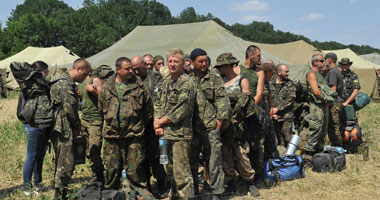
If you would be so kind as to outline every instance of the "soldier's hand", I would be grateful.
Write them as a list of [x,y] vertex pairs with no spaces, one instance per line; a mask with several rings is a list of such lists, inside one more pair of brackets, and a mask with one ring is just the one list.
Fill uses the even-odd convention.
[[277,116],[276,114],[272,116],[274,118],[272,119],[278,120],[278,114]]
[[222,119],[217,119],[216,122],[217,123],[216,126],[216,130],[219,131],[220,131],[222,125],[224,120]]
[[155,129],[155,134],[158,136],[163,136],[164,135],[164,131],[163,128],[159,128]]
[[154,129],[156,129],[160,128],[160,119],[154,119],[153,126],[154,124]]

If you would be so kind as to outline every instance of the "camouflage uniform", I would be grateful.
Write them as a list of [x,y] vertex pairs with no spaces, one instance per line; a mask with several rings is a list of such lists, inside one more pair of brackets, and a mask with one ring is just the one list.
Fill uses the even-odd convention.
[[79,131],[81,125],[78,113],[78,96],[76,86],[73,79],[70,76],[68,72],[59,76],[56,81],[51,87],[50,91],[51,101],[56,112],[56,120],[51,138],[54,148],[56,161],[54,181],[54,187],[58,189],[62,189],[62,187],[67,187],[74,170],[75,164],[74,165],[73,142],[73,131]]
[[192,77],[196,85],[196,100],[194,114],[194,132],[191,147],[190,162],[195,188],[195,193],[199,194],[198,181],[198,173],[199,155],[202,149],[206,160],[208,173],[210,178],[210,189],[213,194],[220,194],[224,192],[224,174],[222,166],[222,157],[221,148],[220,131],[216,130],[216,120],[219,119],[228,120],[228,118],[230,103],[226,93],[222,79],[219,74],[211,70],[207,70],[206,74],[198,79],[193,73]]
[[[359,79],[357,75],[357,74],[350,70],[345,73],[341,73],[343,74],[343,94],[342,96],[344,101],[346,101],[350,96],[353,92],[355,88],[356,89],[360,90],[361,87],[360,86]],[[352,104],[356,101],[353,101],[349,104]]]
[[[250,133],[256,135],[253,141],[250,141],[251,145],[251,150],[249,154],[250,159],[251,163],[254,168],[256,172],[256,177],[262,176],[261,175],[264,170],[265,165],[264,162],[264,152],[265,146],[264,148],[265,138],[265,132],[263,131],[259,131],[261,127],[255,126],[253,130],[254,130],[254,133]],[[258,77],[257,72],[261,70],[262,69],[257,66],[249,69],[243,66],[244,65],[239,65],[240,69],[240,74],[248,79],[251,95],[253,98],[256,94],[258,82]],[[261,101],[259,104],[260,107],[263,107],[264,101]],[[258,125],[258,123],[255,124]]]
[[[153,119],[152,117],[146,127],[146,132],[144,136],[146,146],[150,148],[145,148],[146,152],[146,160],[144,164],[146,176],[148,181],[148,187],[152,189],[150,183],[150,178],[152,174],[157,181],[157,188],[159,193],[164,193],[167,189],[167,184],[166,173],[164,167],[159,162],[159,137],[155,134],[153,126]],[[143,80],[144,86],[149,90],[147,91],[151,94],[153,103],[157,100],[157,95],[163,81],[162,76],[154,67],[147,76],[140,78]]]
[[2,98],[6,98],[6,94],[5,81],[5,75],[3,79],[3,73],[4,72],[0,71],[0,97]]
[[286,78],[282,83],[277,84],[275,79],[271,83],[273,90],[272,96],[273,102],[273,107],[278,109],[277,116],[278,114],[278,120],[275,121],[275,125],[277,137],[279,145],[284,145],[286,148],[292,134],[292,123],[294,116],[293,114],[294,110],[294,103],[296,96],[296,88],[292,81]]
[[[323,150],[324,140],[327,131],[328,113],[327,115],[328,110],[325,106],[324,102],[316,97],[314,98],[309,98],[309,103],[310,107],[309,114],[310,112],[308,119],[309,129],[306,135],[306,143],[304,147],[305,151],[313,154],[322,150]],[[327,86],[325,81],[321,74],[311,69],[308,73],[315,73],[317,80],[318,86],[323,84]],[[309,97],[314,95],[308,82],[307,85],[309,92]]]
[[172,122],[163,126],[164,132],[164,138],[168,140],[168,154],[169,162],[167,166],[167,170],[168,178],[171,184],[171,191],[169,195],[170,199],[187,199],[194,196],[194,184],[189,163],[190,143],[193,134],[192,125],[192,121],[194,108],[195,94],[195,86],[191,78],[185,74],[181,74],[175,82],[171,83],[171,75],[168,75],[164,80],[161,87],[161,91],[158,95],[157,100],[154,104],[154,119],[158,119],[165,116]]
[[119,189],[121,173],[123,168],[126,170],[127,178],[133,191],[131,192],[147,192],[146,187],[146,178],[142,164],[145,158],[143,146],[145,142],[143,137],[145,132],[146,123],[148,123],[152,116],[152,104],[150,95],[139,78],[134,75],[127,81],[123,83],[115,82],[116,74],[113,74],[104,85],[98,99],[98,109],[102,114],[104,123],[103,132],[104,141],[103,157],[106,163],[105,182],[105,188],[110,189]]
[[104,177],[103,173],[104,169],[103,162],[101,157],[102,139],[102,117],[98,109],[98,97],[91,93],[86,90],[86,85],[92,82],[94,78],[88,78],[82,82],[79,86],[80,93],[82,100],[81,112],[82,110],[81,119],[81,130],[82,134],[86,137],[87,145],[87,157],[90,159],[92,172],[96,175],[98,181],[104,183]]

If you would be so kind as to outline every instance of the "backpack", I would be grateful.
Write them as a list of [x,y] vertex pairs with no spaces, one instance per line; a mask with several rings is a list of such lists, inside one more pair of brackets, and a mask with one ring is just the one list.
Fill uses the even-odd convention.
[[104,81],[105,80],[109,77],[115,73],[111,67],[107,65],[102,65],[100,66],[96,69],[95,76],[99,78]]
[[313,155],[312,160],[313,167],[313,171],[324,173],[329,172],[333,172],[340,171],[346,168],[346,162],[345,153],[339,153],[338,151],[334,150],[330,150],[324,151],[324,152]]
[[306,178],[304,164],[302,157],[299,155],[295,155],[293,156],[281,156],[278,158],[271,159],[267,162],[265,163],[264,182],[267,186],[271,186],[274,185],[280,181],[287,181],[300,178]]
[[77,199],[80,200],[106,200],[122,200],[126,199],[125,193],[117,190],[102,190],[101,186],[101,182],[90,182],[79,190],[77,194]]
[[360,128],[358,124],[354,121],[348,121],[347,123],[346,121],[346,126],[340,131],[342,132],[343,148],[345,149],[349,152],[352,153],[356,153],[357,151],[358,146],[362,143],[363,143],[362,138],[362,133]]

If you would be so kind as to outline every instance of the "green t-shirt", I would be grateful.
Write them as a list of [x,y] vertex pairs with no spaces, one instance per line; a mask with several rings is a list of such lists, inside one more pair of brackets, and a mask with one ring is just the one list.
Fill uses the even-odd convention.
[[86,90],[86,85],[93,80],[92,78],[88,78],[79,85],[80,95],[81,93],[82,99],[82,113],[81,117],[82,119],[90,122],[95,121],[101,121],[102,119],[100,112],[98,110],[98,97],[95,95],[91,93]]

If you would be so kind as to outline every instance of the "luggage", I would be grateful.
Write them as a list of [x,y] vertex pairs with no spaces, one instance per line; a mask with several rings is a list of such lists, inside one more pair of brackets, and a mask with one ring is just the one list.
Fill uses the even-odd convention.
[[356,97],[355,100],[354,108],[356,112],[357,111],[365,107],[366,105],[370,103],[371,99],[367,94],[360,92],[359,93]]
[[122,200],[126,199],[126,197],[125,193],[117,190],[102,190],[101,187],[101,183],[99,182],[90,182],[90,183],[81,188],[78,192],[77,197],[78,200]]
[[273,185],[279,181],[287,181],[300,178],[305,178],[305,172],[304,163],[302,157],[299,155],[296,155],[292,156],[282,156],[278,158],[272,159],[269,160],[266,164],[264,176],[264,183],[267,185]]
[[358,146],[362,143],[363,143],[362,138],[362,133],[360,128],[356,122],[354,121],[347,122],[346,123],[345,127],[340,131],[342,131],[343,147],[345,149],[349,152],[352,153],[356,153],[357,151]]
[[313,171],[324,173],[329,172],[333,172],[340,171],[346,168],[346,162],[345,153],[340,153],[336,150],[334,150],[330,149],[321,153],[317,153],[312,157]]
[[347,121],[356,121],[356,118],[355,109],[353,105],[348,105],[344,107],[342,111],[340,116],[341,118],[341,122],[343,122],[343,123]]

